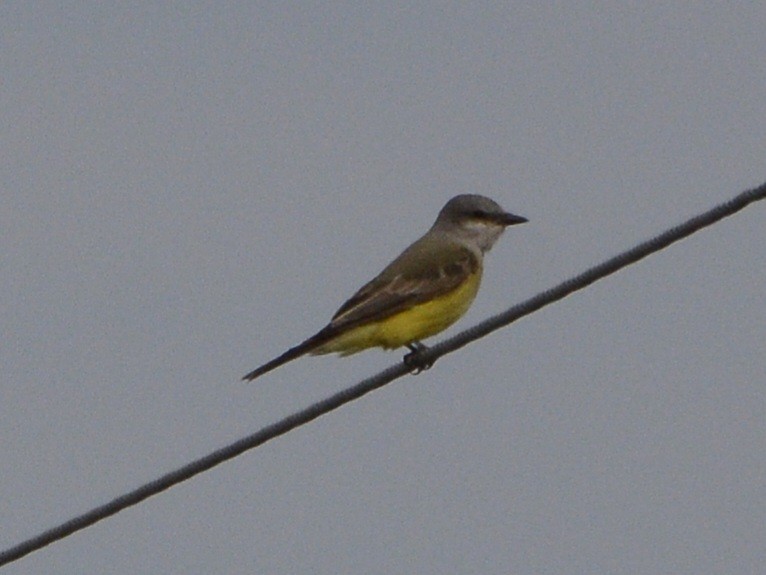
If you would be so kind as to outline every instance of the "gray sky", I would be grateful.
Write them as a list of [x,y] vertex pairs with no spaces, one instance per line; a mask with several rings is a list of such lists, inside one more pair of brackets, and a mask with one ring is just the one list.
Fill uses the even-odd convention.
[[[202,3],[101,5],[6,2],[0,8],[2,163],[0,311],[3,329],[0,416],[0,545],[6,548],[295,411],[399,360],[402,354],[371,351],[347,359],[303,358],[247,386],[238,377],[321,328],[341,302],[429,226],[445,201],[457,193],[480,192],[531,222],[508,231],[488,257],[482,292],[456,332],[766,179],[766,9],[759,3],[519,3],[486,7],[459,3],[381,4]],[[760,204],[447,358],[417,378],[407,377],[303,428],[7,567],[6,573],[483,573],[758,573],[766,560],[766,225],[766,206]]]

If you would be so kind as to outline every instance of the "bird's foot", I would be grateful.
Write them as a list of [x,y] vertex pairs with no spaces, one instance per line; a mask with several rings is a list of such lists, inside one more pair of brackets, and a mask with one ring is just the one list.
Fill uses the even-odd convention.
[[426,345],[418,341],[416,341],[406,345],[411,351],[404,356],[403,360],[406,366],[410,368],[410,372],[414,375],[416,375],[431,368],[434,362],[432,361],[424,361],[421,355],[429,349]]

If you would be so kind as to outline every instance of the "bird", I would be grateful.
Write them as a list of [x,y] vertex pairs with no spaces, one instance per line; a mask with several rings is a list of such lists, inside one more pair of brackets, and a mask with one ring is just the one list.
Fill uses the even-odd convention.
[[527,222],[527,218],[507,212],[494,200],[477,194],[461,194],[450,199],[440,211],[432,227],[421,237],[408,247],[373,279],[364,285],[339,308],[325,327],[307,339],[245,375],[242,380],[251,381],[301,356],[335,353],[346,356],[371,348],[395,349],[406,346],[410,351],[403,360],[417,372],[431,366],[417,361],[419,354],[428,348],[420,341],[446,329],[458,320],[470,307],[479,289],[483,268],[484,254],[489,251],[507,227]]

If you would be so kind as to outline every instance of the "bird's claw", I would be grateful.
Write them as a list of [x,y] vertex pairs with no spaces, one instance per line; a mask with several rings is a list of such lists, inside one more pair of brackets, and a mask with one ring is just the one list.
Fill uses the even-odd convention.
[[420,342],[416,341],[406,345],[411,351],[404,356],[403,360],[406,366],[410,368],[410,373],[416,375],[426,370],[430,369],[433,365],[434,361],[424,361],[421,354],[428,350],[428,347]]

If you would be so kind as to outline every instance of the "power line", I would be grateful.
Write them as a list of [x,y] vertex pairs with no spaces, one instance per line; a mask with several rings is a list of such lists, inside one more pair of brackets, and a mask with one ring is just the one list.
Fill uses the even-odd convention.
[[[0,566],[13,562],[28,554],[100,521],[190,478],[311,421],[384,385],[410,372],[412,368],[400,363],[289,416],[221,449],[188,464],[115,499],[29,539],[0,553]],[[766,198],[766,183],[760,186],[742,193],[730,200],[618,255],[570,279],[423,351],[417,359],[425,365],[433,363],[436,359],[567,296],[682,239],[743,209],[751,203]]]

